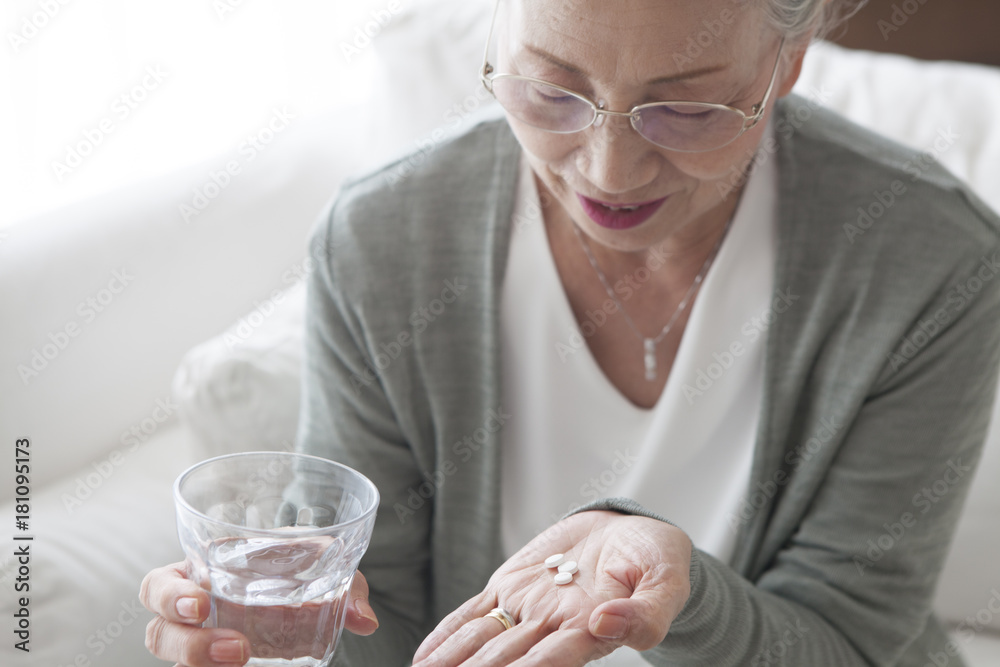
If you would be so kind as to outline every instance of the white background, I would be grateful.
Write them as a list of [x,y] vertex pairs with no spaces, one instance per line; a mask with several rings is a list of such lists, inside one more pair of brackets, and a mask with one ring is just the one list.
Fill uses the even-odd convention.
[[[366,97],[377,56],[378,31],[359,55],[346,56],[342,43],[352,44],[376,10],[395,18],[388,0],[57,0],[5,0],[0,7],[0,223],[0,227],[132,182],[153,178],[232,149],[265,126],[275,107],[287,107],[301,120]],[[85,140],[84,131],[96,131],[103,118],[110,118],[115,127],[78,166],[60,179],[52,163],[66,161],[69,149]],[[124,117],[117,99],[142,83],[147,67],[159,67],[167,77]],[[403,9],[422,0],[395,0]]]

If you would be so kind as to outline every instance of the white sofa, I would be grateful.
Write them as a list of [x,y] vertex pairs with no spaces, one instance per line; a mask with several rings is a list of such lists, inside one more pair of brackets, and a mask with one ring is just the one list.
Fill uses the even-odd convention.
[[[295,430],[303,291],[297,277],[310,268],[304,253],[306,232],[343,177],[420,144],[429,149],[468,112],[495,113],[478,89],[475,75],[486,19],[483,5],[446,0],[394,22],[379,39],[380,79],[376,94],[393,117],[343,111],[298,124],[281,135],[272,150],[241,173],[206,210],[186,224],[176,207],[226,163],[221,159],[11,227],[0,243],[0,440],[9,453],[17,438],[31,438],[31,505],[30,654],[15,650],[8,631],[0,647],[0,665],[162,665],[144,651],[144,628],[150,616],[137,603],[138,584],[149,568],[182,558],[175,534],[171,484],[178,473],[193,462],[224,451],[288,447]],[[935,138],[951,129],[959,136],[937,156],[995,208],[1000,210],[1000,129],[994,115],[1000,104],[1000,71],[957,64],[919,64],[906,58],[847,51],[822,43],[809,55],[799,90],[902,142],[934,152]],[[1000,484],[1000,419],[996,421],[940,587],[936,608],[955,627],[958,640],[971,665],[1000,665]],[[0,580],[0,616],[9,620],[17,608],[12,586],[20,574],[11,550],[15,512],[10,453],[0,487]],[[36,350],[37,375],[21,374],[19,366],[30,367]]]

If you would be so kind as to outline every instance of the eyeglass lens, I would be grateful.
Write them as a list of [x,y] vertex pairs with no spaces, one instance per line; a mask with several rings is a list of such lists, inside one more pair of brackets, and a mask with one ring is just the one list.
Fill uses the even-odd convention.
[[[739,136],[744,126],[744,116],[738,112],[695,103],[652,104],[639,108],[632,118],[633,127],[648,140],[662,147],[685,151],[701,151],[723,146]],[[501,106],[517,119],[531,126],[552,132],[571,133],[585,129],[595,120],[596,110],[587,100],[554,87],[515,76],[498,76],[493,81],[493,92]]]

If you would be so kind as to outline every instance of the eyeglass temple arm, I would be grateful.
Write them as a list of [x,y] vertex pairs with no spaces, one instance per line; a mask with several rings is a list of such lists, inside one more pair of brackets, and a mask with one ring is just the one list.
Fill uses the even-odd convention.
[[783,50],[785,40],[783,37],[779,45],[778,53],[767,90],[763,99],[759,104],[753,107],[753,115],[748,118],[749,123],[745,128],[745,130],[753,128],[761,119],[774,86]]
[[488,62],[488,51],[491,43],[500,4],[500,0],[496,1],[491,20],[490,28],[487,40],[484,48],[483,63],[480,73],[480,77],[485,87],[492,92],[492,87],[491,82],[487,79],[487,75],[493,72],[493,68]]

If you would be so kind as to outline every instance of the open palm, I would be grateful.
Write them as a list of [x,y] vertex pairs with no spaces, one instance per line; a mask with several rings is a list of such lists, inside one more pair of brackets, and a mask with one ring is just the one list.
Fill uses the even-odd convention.
[[[444,619],[417,650],[413,667],[485,667],[516,666],[579,667],[624,645],[643,651],[662,643],[671,623],[686,603],[690,591],[689,572],[692,544],[680,529],[655,519],[601,511],[588,511],[566,518],[539,535],[498,569],[482,592]],[[578,563],[579,571],[569,585],[557,586],[553,579],[554,571],[545,567],[544,560],[557,552]],[[508,633],[498,620],[484,616],[497,606],[506,609],[518,623]]]

